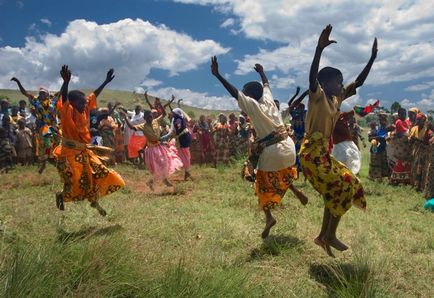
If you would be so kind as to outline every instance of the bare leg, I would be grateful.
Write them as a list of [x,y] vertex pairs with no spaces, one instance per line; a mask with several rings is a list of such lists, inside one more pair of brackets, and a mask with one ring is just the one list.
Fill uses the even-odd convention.
[[308,202],[308,198],[299,190],[292,184],[289,187],[290,189],[294,194],[300,201],[302,205],[306,205]]
[[277,222],[275,218],[272,216],[271,211],[267,208],[263,208],[264,211],[266,219],[266,224],[264,229],[261,235],[262,238],[264,239],[268,237],[270,230]]
[[193,179],[190,173],[188,172],[190,171],[185,171],[184,179],[186,182],[189,177],[193,182]]
[[96,208],[100,215],[102,216],[106,216],[107,214],[105,210],[101,207],[97,201],[93,201],[95,202],[91,202],[91,207]]
[[174,186],[173,185],[167,178],[163,180],[163,182],[166,186],[170,187]]
[[335,216],[331,215],[329,220],[329,224],[326,233],[323,238],[325,243],[330,246],[340,251],[344,251],[348,249],[348,246],[343,243],[336,238],[336,231],[341,218],[340,216]]
[[62,192],[57,192],[56,195],[56,205],[59,210],[64,211],[64,203],[63,196]]
[[147,185],[151,190],[152,191],[154,191],[154,185],[153,187],[154,183],[153,179],[151,179],[146,183]]
[[46,160],[41,160],[40,163],[38,171],[39,174],[42,174],[45,169],[46,165]]
[[329,208],[324,207],[323,219],[320,234],[314,239],[314,243],[324,249],[329,256],[334,257],[335,257],[331,250],[330,246],[324,241],[324,238],[326,234],[330,219],[331,215],[329,210],[327,209]]

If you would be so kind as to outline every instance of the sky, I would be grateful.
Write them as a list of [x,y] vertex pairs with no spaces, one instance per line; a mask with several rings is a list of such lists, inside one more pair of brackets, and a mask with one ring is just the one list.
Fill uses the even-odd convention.
[[210,57],[217,54],[220,71],[239,90],[246,82],[260,79],[253,67],[256,62],[262,64],[270,81],[274,98],[286,103],[298,86],[306,90],[308,83],[308,73],[320,32],[328,23],[333,25],[332,38],[338,42],[325,49],[320,66],[335,66],[343,72],[345,83],[355,79],[369,59],[374,38],[378,38],[378,57],[364,86],[358,90],[358,95],[346,100],[343,110],[380,100],[382,106],[389,107],[395,101],[408,108],[416,105],[425,111],[434,109],[434,1],[420,0],[361,0],[357,1],[337,0],[250,0],[80,0],[70,1],[48,0],[0,0],[0,88],[17,89],[16,84],[9,81],[12,76],[18,77],[27,89],[34,90],[42,85],[54,90],[60,89],[59,71],[62,64],[68,64],[74,75],[70,88],[96,88],[104,79],[108,68],[115,68],[116,77],[107,88],[141,92],[145,90],[154,95],[168,99],[173,94],[189,105],[211,109],[235,109],[236,102],[210,73]]

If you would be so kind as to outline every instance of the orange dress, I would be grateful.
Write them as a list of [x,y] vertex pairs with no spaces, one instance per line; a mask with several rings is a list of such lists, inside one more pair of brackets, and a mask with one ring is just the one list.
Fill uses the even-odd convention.
[[106,195],[114,192],[125,186],[125,183],[120,175],[113,170],[107,168],[102,162],[99,156],[93,152],[90,143],[91,138],[90,133],[90,125],[89,118],[91,110],[96,108],[96,96],[92,93],[87,98],[87,104],[84,112],[80,113],[72,107],[68,101],[64,102],[60,110],[61,115],[62,137],[62,143],[54,149],[54,155],[57,160],[57,168],[64,184],[63,193],[64,202],[88,200],[92,202],[96,201]]

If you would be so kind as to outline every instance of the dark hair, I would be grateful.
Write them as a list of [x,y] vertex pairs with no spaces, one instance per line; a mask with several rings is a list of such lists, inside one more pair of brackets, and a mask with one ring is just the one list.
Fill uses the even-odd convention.
[[82,91],[78,90],[73,90],[68,93],[68,100],[71,102],[75,102],[79,100],[79,98],[84,97],[85,97],[85,95]]
[[152,114],[153,113],[149,110],[144,110],[143,113],[144,114],[143,118],[145,119],[150,115],[148,114]]
[[22,103],[27,104],[26,100],[20,100],[19,103],[20,105]]
[[343,76],[340,70],[332,67],[323,67],[318,73],[317,78],[319,83],[321,84],[324,82],[326,82],[333,78],[338,77],[343,77]]
[[243,87],[243,88],[242,92],[246,95],[256,100],[258,100],[262,97],[263,93],[263,87],[259,82],[255,81],[253,81],[246,83]]
[[406,113],[407,112],[405,108],[400,107],[397,111],[398,114],[402,113],[400,112],[405,112]]

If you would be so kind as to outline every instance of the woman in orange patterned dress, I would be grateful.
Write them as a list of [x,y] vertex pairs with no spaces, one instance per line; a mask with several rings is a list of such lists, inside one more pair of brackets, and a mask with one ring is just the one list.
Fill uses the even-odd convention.
[[63,191],[56,194],[56,205],[60,210],[64,210],[64,202],[89,200],[92,207],[96,208],[102,216],[106,216],[106,211],[98,204],[98,200],[104,196],[114,192],[125,186],[125,183],[120,175],[116,172],[106,167],[103,163],[101,157],[93,151],[99,147],[90,145],[90,123],[89,119],[91,110],[96,108],[97,104],[96,99],[105,86],[114,78],[114,70],[110,69],[107,74],[106,78],[102,85],[92,93],[86,97],[83,92],[76,90],[68,92],[68,86],[71,76],[68,66],[64,65],[61,71],[61,75],[64,81],[61,89],[62,95],[62,99],[60,111],[62,120],[61,124],[63,133],[61,144],[55,148],[54,153],[57,160],[57,168],[64,183]]

